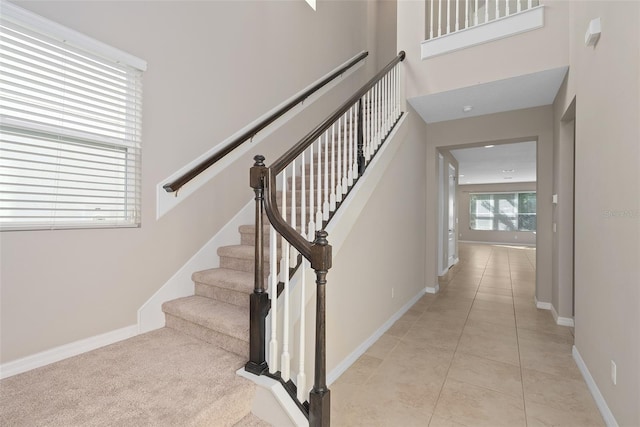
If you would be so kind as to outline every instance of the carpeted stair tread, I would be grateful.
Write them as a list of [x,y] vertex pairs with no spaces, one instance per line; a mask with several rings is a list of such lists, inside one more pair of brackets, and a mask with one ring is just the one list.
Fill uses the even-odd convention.
[[249,342],[249,314],[246,308],[200,296],[190,296],[166,302],[162,307],[164,312],[192,323],[245,342]]
[[254,273],[222,268],[214,268],[193,273],[192,280],[197,283],[205,285],[218,287],[238,292],[246,293],[248,295],[253,292],[254,284]]
[[234,425],[234,427],[269,427],[272,425],[259,418],[252,413],[248,413],[244,418]]

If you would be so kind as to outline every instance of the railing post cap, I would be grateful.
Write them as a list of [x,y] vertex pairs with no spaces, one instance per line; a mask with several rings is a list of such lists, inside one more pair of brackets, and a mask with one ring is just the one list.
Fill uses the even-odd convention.
[[254,166],[264,166],[264,162],[265,158],[263,155],[259,155],[259,154],[255,156],[254,157],[255,162]]

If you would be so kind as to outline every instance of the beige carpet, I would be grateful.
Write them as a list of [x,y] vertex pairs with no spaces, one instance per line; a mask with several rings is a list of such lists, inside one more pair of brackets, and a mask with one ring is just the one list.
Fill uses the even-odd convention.
[[254,394],[254,384],[234,374],[246,362],[244,358],[171,329],[164,328],[0,381],[0,426],[254,426],[267,425],[249,414]]

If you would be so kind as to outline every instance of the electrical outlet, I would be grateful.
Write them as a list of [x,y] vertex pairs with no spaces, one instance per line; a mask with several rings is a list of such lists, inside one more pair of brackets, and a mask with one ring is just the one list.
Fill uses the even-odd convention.
[[615,363],[612,359],[611,361],[611,378],[613,385],[616,385],[617,383],[617,368]]

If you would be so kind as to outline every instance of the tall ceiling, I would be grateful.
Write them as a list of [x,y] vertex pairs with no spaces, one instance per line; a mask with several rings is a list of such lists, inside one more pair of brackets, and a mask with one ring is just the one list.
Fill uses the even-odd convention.
[[450,150],[451,154],[455,157],[459,164],[459,179],[458,183],[462,185],[467,184],[509,183],[518,182],[536,182],[536,141],[527,142],[506,144],[491,146],[467,148]]

